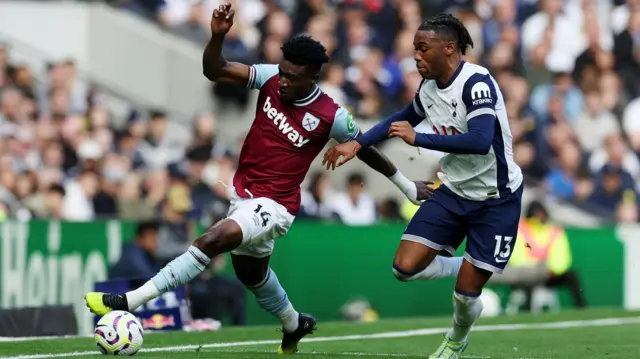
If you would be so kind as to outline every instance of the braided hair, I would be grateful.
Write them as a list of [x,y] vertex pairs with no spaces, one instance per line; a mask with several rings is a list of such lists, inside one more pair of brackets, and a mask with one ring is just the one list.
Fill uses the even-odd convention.
[[474,47],[473,41],[468,31],[462,22],[451,14],[444,13],[440,13],[425,21],[419,26],[419,31],[433,31],[440,35],[444,35],[448,36],[455,41],[458,48],[462,55],[465,55],[468,46]]
[[284,59],[285,59],[296,65],[303,66],[307,66],[317,72],[319,72],[323,64],[329,62],[329,57],[326,52],[326,48],[319,42],[306,35],[296,35],[283,44],[281,48]]

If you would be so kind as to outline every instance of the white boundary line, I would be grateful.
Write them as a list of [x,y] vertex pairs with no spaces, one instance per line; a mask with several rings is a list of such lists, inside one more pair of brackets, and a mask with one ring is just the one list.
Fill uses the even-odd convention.
[[7,342],[17,342],[33,341],[56,340],[76,339],[81,338],[90,338],[93,336],[70,335],[63,336],[50,336],[18,337],[0,337],[0,343]]
[[[628,318],[612,318],[587,320],[524,324],[480,325],[473,328],[473,332],[486,332],[520,330],[559,329],[566,328],[610,326],[632,324],[640,324],[640,317],[630,317]],[[400,338],[416,336],[426,336],[439,334],[447,332],[450,328],[430,328],[424,329],[376,333],[372,334],[335,336],[325,337],[312,337],[302,341],[307,343],[316,342],[348,341],[354,340]],[[249,341],[218,343],[199,345],[191,345],[149,348],[142,349],[141,352],[163,352],[194,351],[198,349],[205,349],[252,346],[280,344],[280,340],[262,340],[260,341]],[[83,351],[81,352],[55,353],[43,354],[8,356],[0,357],[0,359],[41,359],[75,357],[89,356],[98,354],[98,351]]]

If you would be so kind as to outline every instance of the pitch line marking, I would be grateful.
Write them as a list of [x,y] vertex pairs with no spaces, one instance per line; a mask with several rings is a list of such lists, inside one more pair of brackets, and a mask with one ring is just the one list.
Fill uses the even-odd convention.
[[[640,324],[640,317],[631,317],[627,318],[614,318],[556,322],[521,324],[480,325],[473,328],[472,332],[483,332],[525,330],[556,329],[583,327],[592,327]],[[432,328],[401,331],[385,332],[370,334],[320,337],[302,339],[304,343],[378,339],[398,338],[435,335],[445,333],[451,328]],[[197,349],[207,349],[265,345],[279,344],[281,340],[262,340],[258,341],[248,341],[217,343],[198,345],[171,346],[167,347],[144,348],[139,351],[148,353],[161,352],[193,351]],[[76,351],[78,352],[20,355],[14,356],[4,356],[0,359],[42,359],[76,357],[96,355],[98,351]]]

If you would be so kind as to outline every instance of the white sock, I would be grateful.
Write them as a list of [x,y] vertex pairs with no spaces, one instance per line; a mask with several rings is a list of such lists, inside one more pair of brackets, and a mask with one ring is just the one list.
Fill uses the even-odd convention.
[[135,311],[138,307],[152,299],[158,297],[161,293],[156,287],[152,280],[149,280],[142,286],[135,290],[126,293],[127,301],[128,301],[129,311]]
[[299,313],[295,310],[291,304],[281,313],[277,315],[282,324],[284,331],[290,333],[296,330],[299,324]]
[[450,340],[458,342],[465,341],[470,331],[473,324],[481,315],[483,308],[483,303],[479,296],[468,296],[455,291],[454,294],[454,309],[453,324],[452,328],[447,335]]
[[436,256],[432,262],[426,268],[419,272],[413,274],[401,272],[398,268],[394,267],[393,270],[397,278],[404,281],[423,280],[430,280],[448,277],[456,277],[461,267],[463,261],[463,257],[450,257]]

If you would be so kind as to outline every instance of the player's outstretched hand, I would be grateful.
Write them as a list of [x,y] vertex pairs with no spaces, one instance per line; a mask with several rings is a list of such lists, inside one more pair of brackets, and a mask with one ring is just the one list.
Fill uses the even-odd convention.
[[430,186],[434,184],[433,182],[429,181],[413,181],[416,186],[417,192],[417,199],[418,201],[422,201],[428,199],[433,194],[434,190],[434,189],[430,187]]
[[403,139],[407,144],[411,145],[415,144],[416,133],[414,129],[409,122],[405,121],[400,121],[392,123],[389,129],[389,137],[399,137]]
[[329,149],[324,155],[322,164],[325,165],[327,170],[331,168],[333,171],[337,167],[339,167],[355,157],[358,152],[362,147],[357,141],[353,140],[335,146]]
[[231,8],[231,3],[226,2],[213,11],[210,27],[213,35],[223,35],[227,33],[233,25],[233,21],[235,13],[235,10]]

